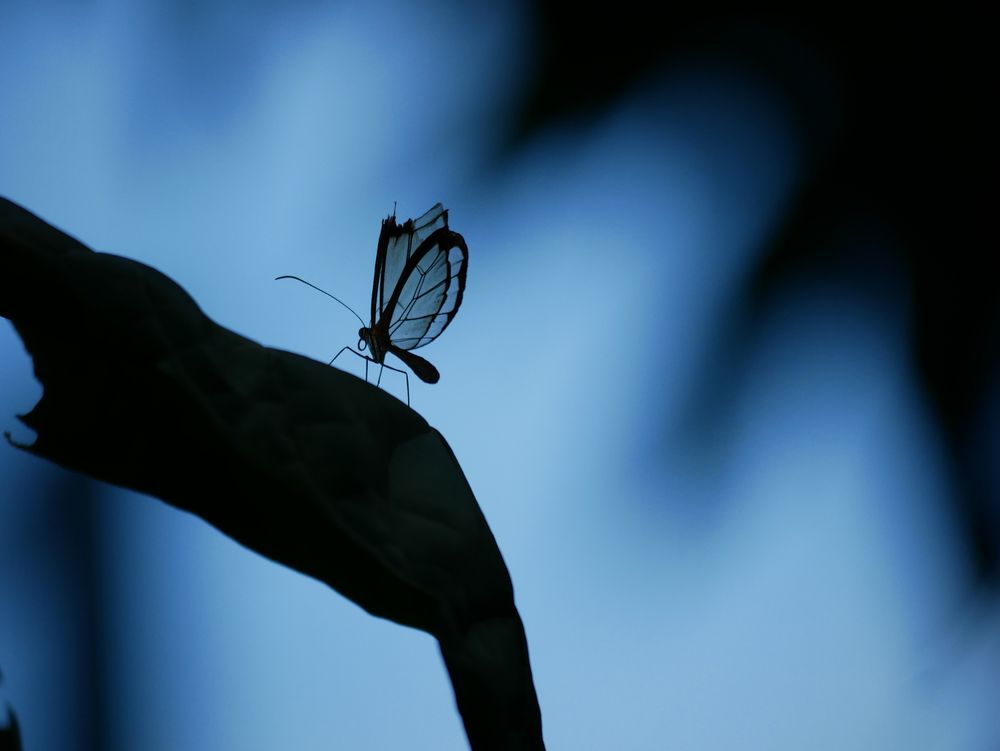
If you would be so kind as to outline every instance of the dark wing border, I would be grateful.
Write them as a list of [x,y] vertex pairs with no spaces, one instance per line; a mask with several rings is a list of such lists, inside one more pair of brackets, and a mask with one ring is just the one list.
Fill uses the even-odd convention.
[[395,220],[395,215],[391,215],[383,220],[378,241],[375,266],[371,302],[371,309],[370,326],[375,327],[375,323],[378,319],[379,301],[380,292],[384,294],[384,283],[385,261],[390,237],[401,235],[401,229]]

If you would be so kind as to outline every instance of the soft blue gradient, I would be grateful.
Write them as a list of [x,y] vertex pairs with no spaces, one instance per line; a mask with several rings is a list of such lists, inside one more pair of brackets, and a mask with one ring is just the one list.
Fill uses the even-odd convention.
[[[708,473],[689,469],[683,446],[656,454],[697,373],[695,366],[739,276],[768,239],[801,178],[799,136],[783,103],[763,82],[709,60],[692,60],[631,92],[620,108],[583,129],[546,131],[498,172],[485,159],[527,67],[530,36],[518,6],[466,9],[457,4],[34,2],[0,8],[0,192],[97,248],[149,262],[181,283],[216,321],[264,343],[324,359],[357,339],[357,321],[334,302],[278,274],[297,274],[333,292],[366,316],[378,224],[397,201],[401,218],[418,215],[440,199],[471,248],[468,289],[462,311],[443,338],[422,351],[443,373],[434,388],[411,379],[413,405],[448,438],[467,474],[508,562],[528,633],[549,749],[889,749],[986,751],[997,739],[998,614],[956,617],[960,573],[942,509],[941,457],[904,366],[903,325],[830,290],[805,292],[775,314],[735,406],[725,447]],[[146,749],[466,749],[466,743],[435,643],[426,635],[371,618],[328,588],[246,551],[199,520],[146,498],[108,486],[101,505],[113,748]],[[72,748],[75,697],[61,692],[63,653],[75,647],[35,536],[26,535],[28,511],[59,471],[0,444],[0,663],[30,751]],[[0,426],[28,439],[12,417],[39,397],[29,360],[10,326],[0,327]],[[724,510],[707,527],[690,509],[709,504]],[[402,378],[387,370],[384,385],[401,396]]]

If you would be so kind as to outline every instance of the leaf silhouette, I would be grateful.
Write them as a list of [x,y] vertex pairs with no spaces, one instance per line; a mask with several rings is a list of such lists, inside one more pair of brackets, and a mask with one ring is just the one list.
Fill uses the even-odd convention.
[[544,749],[524,629],[514,602],[511,581],[498,547],[456,459],[443,437],[404,403],[353,376],[304,357],[260,345],[211,321],[184,290],[156,269],[119,256],[95,252],[10,201],[0,198],[0,314],[11,320],[32,357],[44,396],[22,420],[38,434],[35,443],[19,447],[76,471],[156,497],[199,516],[249,548],[326,583],[372,614],[431,633],[438,641],[472,749]]

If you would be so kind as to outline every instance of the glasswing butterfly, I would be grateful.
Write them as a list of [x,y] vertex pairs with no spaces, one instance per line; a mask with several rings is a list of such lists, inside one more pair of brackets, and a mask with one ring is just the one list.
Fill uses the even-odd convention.
[[[346,350],[366,360],[366,381],[368,376],[368,363],[372,362],[403,374],[406,379],[407,399],[409,404],[409,385],[407,372],[385,364],[386,353],[393,353],[425,383],[436,383],[441,376],[432,364],[412,351],[431,342],[445,330],[460,308],[465,289],[468,252],[463,236],[449,229],[447,210],[438,202],[421,217],[398,224],[394,212],[383,220],[377,246],[369,325],[352,309],[336,297],[299,277],[286,275],[276,279],[295,279],[334,299],[353,313],[363,325],[359,330],[358,352],[345,346],[330,360],[330,365]],[[361,354],[367,349],[371,356]]]

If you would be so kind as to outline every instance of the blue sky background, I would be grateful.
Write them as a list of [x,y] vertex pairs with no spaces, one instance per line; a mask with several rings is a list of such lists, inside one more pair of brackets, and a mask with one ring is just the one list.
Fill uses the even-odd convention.
[[[940,500],[947,490],[938,446],[904,363],[904,321],[832,289],[790,295],[773,314],[713,458],[707,459],[668,426],[681,415],[708,338],[727,311],[727,294],[769,237],[802,177],[801,135],[780,96],[764,81],[721,61],[693,56],[629,91],[617,108],[584,125],[548,128],[502,164],[490,159],[516,93],[531,75],[530,8],[512,4],[63,2],[37,1],[0,7],[0,192],[93,247],[142,260],[179,281],[214,320],[265,344],[324,359],[357,339],[357,320],[326,297],[274,276],[297,273],[366,312],[379,224],[396,202],[402,219],[442,201],[471,249],[464,307],[444,336],[421,352],[443,373],[436,387],[412,381],[412,403],[452,445],[505,555],[528,634],[547,743],[550,749],[890,749],[987,751],[1000,745],[995,698],[1000,687],[1000,612],[966,609],[959,554]],[[0,665],[29,750],[86,748],[87,664],[103,672],[111,691],[103,724],[109,748],[191,749],[467,748],[444,669],[431,637],[371,617],[326,587],[248,552],[195,517],[116,487],[76,483],[66,472],[0,444]],[[0,325],[0,426],[28,440],[13,414],[28,411],[41,392],[19,339],[7,323]],[[83,603],[57,552],[82,503],[92,511],[98,605]],[[101,659],[80,662],[82,607],[99,609]],[[875,223],[841,242],[892,243]],[[386,371],[385,388],[402,396],[402,377]]]

